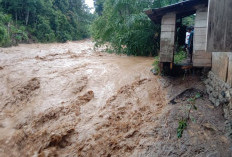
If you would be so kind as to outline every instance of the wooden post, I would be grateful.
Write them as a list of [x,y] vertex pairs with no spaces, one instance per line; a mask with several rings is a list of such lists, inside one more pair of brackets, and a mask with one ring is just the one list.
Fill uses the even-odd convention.
[[161,73],[163,70],[163,63],[161,61],[159,64],[160,72],[159,70],[159,75],[161,75]]
[[160,62],[169,62],[169,63],[173,62],[174,47],[175,39],[176,21],[176,14],[174,13],[168,13],[162,17],[161,30],[160,48]]
[[195,22],[194,33],[193,52],[193,66],[198,67],[211,67],[212,63],[212,55],[210,52],[206,52],[207,36],[207,29],[208,13],[208,8],[206,7],[201,7],[197,9]]

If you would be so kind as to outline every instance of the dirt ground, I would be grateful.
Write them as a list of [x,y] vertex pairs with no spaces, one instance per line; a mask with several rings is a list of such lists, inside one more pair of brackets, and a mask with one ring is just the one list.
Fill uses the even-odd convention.
[[[89,40],[70,42],[63,44],[40,44],[22,45],[10,48],[0,48],[0,156],[37,156],[41,157],[54,156],[77,156],[82,157],[103,156],[107,157],[114,156],[125,157],[129,156],[150,157],[164,157],[168,156],[175,157],[183,156],[188,157],[231,157],[231,142],[225,135],[225,126],[221,108],[216,108],[208,101],[208,97],[204,92],[204,85],[197,76],[187,76],[183,81],[183,78],[162,78],[151,74],[153,58],[119,56],[102,52],[101,49],[94,50],[94,43]],[[177,135],[178,122],[182,117],[186,117],[188,105],[187,99],[198,92],[201,92],[203,96],[196,101],[197,110],[190,113],[193,120],[189,121],[187,128],[183,133],[183,137],[178,140]],[[168,102],[187,88],[195,88],[191,92],[177,97],[174,104]]]

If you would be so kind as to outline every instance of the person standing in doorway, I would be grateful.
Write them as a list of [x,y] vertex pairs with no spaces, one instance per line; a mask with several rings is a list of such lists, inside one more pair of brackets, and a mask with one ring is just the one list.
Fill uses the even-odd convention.
[[185,46],[186,50],[188,47],[188,43],[191,31],[191,28],[189,27],[187,27],[187,29],[185,41]]

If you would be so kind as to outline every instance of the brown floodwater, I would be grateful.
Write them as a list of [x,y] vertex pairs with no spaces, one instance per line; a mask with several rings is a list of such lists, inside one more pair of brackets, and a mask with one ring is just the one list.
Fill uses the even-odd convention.
[[[62,44],[23,44],[16,47],[0,49],[0,152],[0,156],[108,156],[174,156],[187,151],[181,150],[177,153],[169,153],[177,148],[174,141],[178,140],[175,135],[175,131],[178,120],[171,117],[167,118],[170,114],[171,108],[167,103],[167,91],[162,85],[159,78],[153,75],[149,70],[152,68],[153,58],[147,57],[135,57],[131,56],[108,54],[100,51],[104,49],[94,49],[94,44],[90,39],[76,42],[70,42]],[[222,150],[229,144],[228,139],[221,133],[219,138],[215,141],[224,144],[223,148],[217,149]],[[168,142],[172,141],[174,145],[165,150],[166,143],[160,143],[162,140]],[[192,87],[200,83],[194,78]],[[171,119],[171,126],[167,127],[168,119]],[[207,151],[215,148],[209,145]],[[162,134],[165,130],[170,132],[165,135]],[[177,85],[176,91],[178,91],[180,85]],[[204,136],[214,136],[209,133]],[[202,149],[199,148],[200,154]]]

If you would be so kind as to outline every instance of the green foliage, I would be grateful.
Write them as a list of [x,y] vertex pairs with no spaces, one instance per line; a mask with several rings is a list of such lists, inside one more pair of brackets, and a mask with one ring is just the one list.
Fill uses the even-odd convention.
[[179,123],[179,125],[177,129],[177,137],[180,138],[181,138],[184,130],[185,129],[187,128],[187,120],[180,120]]
[[129,55],[134,55],[149,56],[153,56],[158,54],[159,46],[159,38],[160,26],[153,23],[144,13],[145,8],[156,8],[175,3],[182,1],[183,0],[157,0],[153,1],[147,0],[111,0],[94,0],[95,6],[96,11],[99,16],[93,23],[91,27],[91,32],[92,36],[96,42],[96,46],[101,45],[106,43],[110,43],[113,49],[111,52],[122,53]]
[[157,56],[156,55],[155,60],[153,64],[154,69],[153,67],[153,69],[156,74],[159,74],[160,72],[159,62],[160,60],[159,56]]
[[9,42],[9,36],[7,26],[8,22],[10,22],[10,17],[0,12],[0,46],[3,46],[8,44]]
[[19,43],[22,42],[27,42],[28,40],[28,32],[27,34],[25,26],[17,26],[17,27],[13,25],[11,25],[10,29],[11,37],[12,41],[13,39],[13,43],[14,45]]
[[2,26],[0,26],[0,46],[6,45],[9,41],[8,42],[9,38],[6,27]]
[[102,15],[103,9],[103,7],[105,0],[94,0],[95,11],[98,15]]
[[194,26],[195,22],[195,15],[191,15],[191,16],[186,17],[182,19],[183,21],[182,20],[183,24],[183,25],[190,26]]
[[198,92],[195,96],[195,99],[197,99],[203,96],[199,93]]
[[[0,29],[1,33],[0,38],[0,46],[9,45],[20,42],[26,42],[30,39],[41,42],[54,42],[52,41],[65,42],[68,40],[77,40],[90,37],[90,31],[97,44],[103,44],[107,42],[111,43],[114,52],[119,53],[124,53],[128,55],[138,55],[151,56],[157,54],[159,47],[159,36],[160,26],[153,23],[151,21],[143,12],[145,8],[151,8],[160,7],[181,1],[183,0],[154,0],[154,2],[147,0],[94,0],[95,8],[95,12],[99,15],[94,15],[90,13],[90,9],[84,4],[84,0],[0,0]],[[96,18],[92,26],[92,21]]]
[[38,19],[39,23],[40,24],[36,25],[36,30],[33,30],[36,32],[33,32],[35,36],[36,36],[39,41],[44,42],[55,41],[55,35],[53,30],[51,29],[49,20],[48,20],[43,17],[39,17]]
[[107,42],[110,42],[113,49],[116,53],[123,53],[129,55],[136,55],[151,56],[156,54],[159,47],[159,34],[158,34],[160,27],[151,22],[151,21],[143,12],[144,8],[147,8],[153,4],[148,0],[143,1],[137,0],[120,0],[116,1],[112,0],[105,0],[103,13],[94,22],[91,28],[92,35],[98,46]]
[[[33,39],[42,42],[52,42],[54,41],[65,42],[68,40],[77,40],[89,37],[89,27],[95,16],[90,13],[89,8],[85,5],[83,0],[20,0],[0,0],[0,11],[3,11],[0,14],[0,20],[1,40],[6,39],[6,37],[11,44],[15,43],[28,41],[28,36]],[[6,45],[1,41],[1,46]]]
[[10,15],[7,15],[1,12],[0,13],[0,46],[8,46],[15,45],[20,42],[27,42],[28,40],[28,35],[25,30],[25,27],[21,26],[20,25],[16,26],[11,23],[13,23],[12,19]]
[[185,51],[181,50],[179,52],[175,53],[174,58],[174,63],[177,64],[181,63],[181,62],[187,58],[187,55]]

